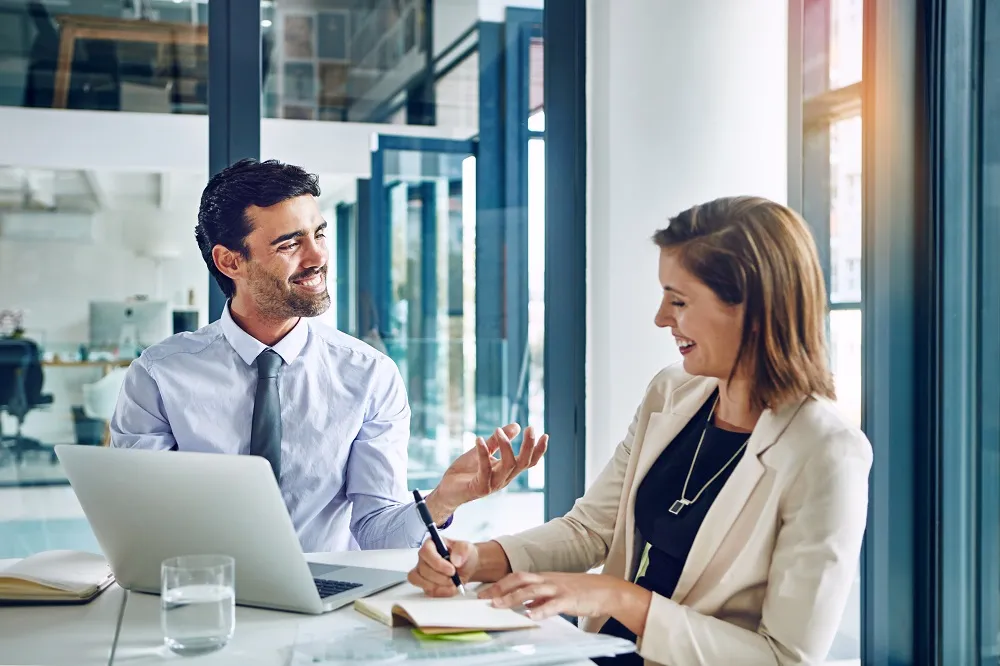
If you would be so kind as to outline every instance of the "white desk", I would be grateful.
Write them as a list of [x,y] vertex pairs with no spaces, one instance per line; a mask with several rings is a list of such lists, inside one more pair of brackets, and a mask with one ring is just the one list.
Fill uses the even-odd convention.
[[[200,657],[182,658],[171,653],[164,646],[160,627],[159,596],[139,593],[128,594],[113,663],[126,666],[146,666],[171,662],[203,666],[284,666],[300,626],[333,627],[357,621],[378,625],[348,607],[320,617],[237,606],[235,635],[224,650]],[[121,604],[125,593],[115,585],[90,604],[77,607],[0,607],[0,663],[13,664],[104,666],[108,663]],[[416,550],[397,550],[318,554],[308,555],[310,561],[364,566],[409,571],[416,559]],[[380,593],[389,597],[413,588],[405,584]],[[566,666],[586,666],[593,662],[569,662]]]
[[[0,606],[0,664],[28,664],[102,666],[107,664],[121,607],[126,593],[114,584],[92,602],[83,605],[65,606]],[[0,560],[0,570],[12,564],[15,560]]]

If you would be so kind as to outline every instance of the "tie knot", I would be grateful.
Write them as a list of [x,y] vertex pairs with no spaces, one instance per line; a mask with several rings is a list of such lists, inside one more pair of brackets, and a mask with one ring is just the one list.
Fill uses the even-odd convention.
[[272,349],[266,349],[258,355],[256,360],[259,378],[274,378],[278,376],[278,372],[283,362],[283,360],[279,354]]

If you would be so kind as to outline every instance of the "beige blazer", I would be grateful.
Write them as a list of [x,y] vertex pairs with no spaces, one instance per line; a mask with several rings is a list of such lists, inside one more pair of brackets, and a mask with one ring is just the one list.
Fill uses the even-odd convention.
[[[648,665],[686,666],[823,664],[837,631],[857,569],[867,513],[868,479],[872,458],[871,445],[860,430],[846,422],[829,399],[810,398],[776,411],[765,410],[749,439],[747,449],[717,497],[696,536],[672,598],[653,595],[638,650]],[[633,580],[645,543],[639,543],[633,519],[636,491],[655,460],[710,396],[718,380],[687,375],[679,364],[661,371],[651,383],[626,436],[592,486],[567,515],[520,534],[499,538],[514,571],[586,572],[603,563],[603,574]],[[662,488],[664,511],[680,496],[680,488]],[[585,620],[584,629],[598,631],[607,616]]]

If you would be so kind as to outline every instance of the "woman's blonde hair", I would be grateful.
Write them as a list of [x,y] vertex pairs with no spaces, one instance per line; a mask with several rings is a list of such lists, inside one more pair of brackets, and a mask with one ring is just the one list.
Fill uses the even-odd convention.
[[835,399],[834,385],[828,363],[825,324],[827,309],[826,290],[814,240],[803,219],[789,208],[761,197],[731,197],[718,199],[687,209],[669,220],[668,226],[654,233],[654,244],[675,254],[686,270],[710,288],[723,303],[745,306],[742,337],[730,380],[743,364],[751,382],[751,400],[758,409],[774,408],[813,394]]

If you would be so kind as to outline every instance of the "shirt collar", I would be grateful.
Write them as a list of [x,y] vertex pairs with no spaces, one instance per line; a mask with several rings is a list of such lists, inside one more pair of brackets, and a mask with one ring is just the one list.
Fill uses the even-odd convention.
[[[260,353],[269,347],[250,335],[239,326],[231,316],[229,303],[227,302],[220,320],[221,326],[226,339],[237,353],[248,365],[252,365]],[[279,354],[286,364],[291,364],[304,349],[308,336],[308,322],[306,318],[300,318],[297,324],[280,340],[270,348]]]

